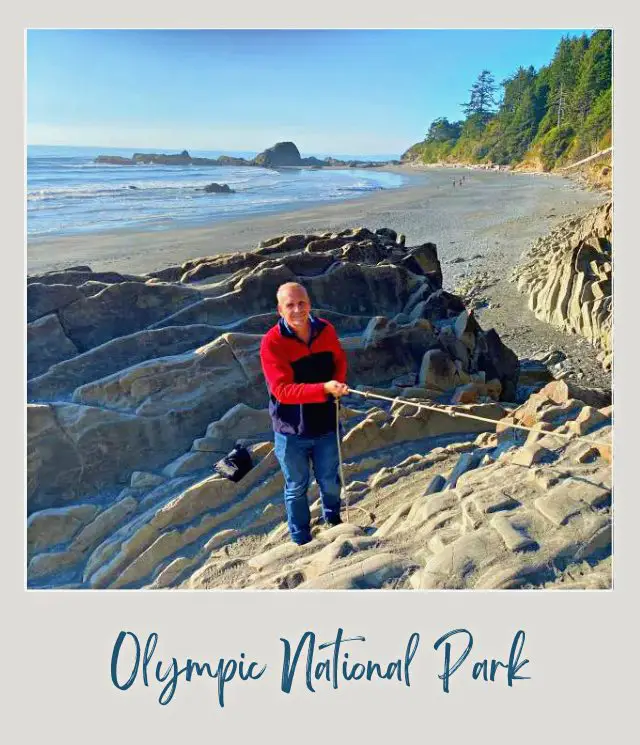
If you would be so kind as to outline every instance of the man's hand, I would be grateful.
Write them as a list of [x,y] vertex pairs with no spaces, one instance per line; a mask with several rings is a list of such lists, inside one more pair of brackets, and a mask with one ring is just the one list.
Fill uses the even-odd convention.
[[348,387],[346,384],[333,380],[324,383],[324,387],[325,393],[332,395],[336,398],[338,398],[348,393]]

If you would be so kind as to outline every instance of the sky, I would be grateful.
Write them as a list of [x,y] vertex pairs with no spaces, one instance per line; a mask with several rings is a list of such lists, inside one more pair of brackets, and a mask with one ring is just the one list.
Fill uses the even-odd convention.
[[382,155],[396,157],[422,138],[435,118],[463,119],[461,104],[468,100],[469,89],[483,68],[491,71],[498,83],[524,65],[538,68],[549,63],[561,36],[591,32],[587,30],[252,30],[51,30],[27,31],[27,144],[86,146],[139,149],[259,152],[279,141],[293,140],[303,155]]

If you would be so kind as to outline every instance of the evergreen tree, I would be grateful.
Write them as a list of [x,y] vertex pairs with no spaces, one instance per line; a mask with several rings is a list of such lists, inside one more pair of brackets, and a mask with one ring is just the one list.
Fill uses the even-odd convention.
[[445,142],[449,140],[456,140],[460,135],[462,127],[462,122],[455,122],[451,123],[446,117],[440,117],[433,121],[429,128],[426,138],[426,143],[439,142]]
[[588,115],[594,102],[602,92],[611,87],[611,30],[603,30],[595,33],[591,38],[589,45],[582,58],[571,100],[571,108],[578,123],[582,124]]
[[525,94],[534,84],[536,77],[535,69],[531,66],[527,68],[520,67],[514,75],[501,82],[504,92],[499,114],[514,113]]
[[491,72],[485,69],[480,74],[470,90],[470,98],[468,102],[462,105],[463,110],[467,119],[474,117],[485,125],[495,112],[496,103],[495,98],[496,86],[494,77]]
[[496,85],[492,74],[486,69],[482,71],[470,89],[470,100],[463,105],[466,120],[452,123],[445,117],[436,118],[430,126],[424,141],[414,146],[426,162],[452,161],[475,162],[482,160],[502,164],[513,164],[531,156],[534,161],[539,160],[548,169],[579,159],[609,145],[611,140],[612,32],[606,29],[594,32],[591,36],[562,37],[550,63],[536,72],[533,67],[521,67],[512,75],[501,82],[503,93],[500,103],[495,102]]
[[511,161],[518,161],[524,156],[535,136],[537,129],[536,112],[532,92],[529,87],[524,92],[510,124],[509,130],[507,134],[510,140],[509,157]]

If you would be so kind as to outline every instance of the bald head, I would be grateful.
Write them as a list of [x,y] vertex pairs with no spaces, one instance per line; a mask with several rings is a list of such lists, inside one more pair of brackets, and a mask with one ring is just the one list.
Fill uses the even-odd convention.
[[304,335],[310,327],[310,322],[309,317],[311,309],[309,296],[305,288],[301,284],[294,282],[288,282],[279,287],[277,293],[277,308],[278,312],[288,325],[293,328],[300,334]]
[[287,282],[280,286],[277,291],[277,299],[278,305],[280,305],[284,297],[290,295],[291,293],[304,295],[309,303],[310,301],[306,288],[298,282]]

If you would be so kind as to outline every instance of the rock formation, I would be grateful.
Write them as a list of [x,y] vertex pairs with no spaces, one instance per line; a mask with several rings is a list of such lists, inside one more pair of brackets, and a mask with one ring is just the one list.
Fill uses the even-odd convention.
[[[353,167],[364,168],[384,165],[389,162],[379,162],[355,160],[344,161],[330,156],[322,160],[312,157],[302,158],[296,145],[292,142],[278,142],[252,159],[223,155],[216,158],[192,157],[186,149],[178,154],[148,153],[134,153],[131,158],[109,155],[100,155],[95,158],[95,163],[110,165],[128,165],[145,164],[178,165],[231,166],[257,166],[267,168],[302,167],[320,168],[324,166],[339,167]],[[389,161],[397,165],[400,161]]]
[[528,294],[530,308],[538,318],[557,326],[570,333],[581,334],[601,350],[600,359],[605,369],[610,370],[612,363],[612,201],[580,217],[575,217],[565,222],[549,235],[541,239],[532,247],[524,263],[516,269],[512,278],[517,284],[519,290]]
[[[569,565],[596,561],[598,573],[584,582],[606,584],[606,527],[610,530],[608,452],[585,447],[577,437],[599,426],[598,438],[609,437],[610,412],[605,394],[555,383],[515,409],[519,362],[492,329],[484,331],[458,298],[442,290],[442,272],[435,245],[404,246],[393,230],[360,228],[333,233],[282,236],[263,242],[253,251],[200,258],[142,276],[93,272],[85,266],[28,278],[29,341],[27,503],[28,581],[32,587],[468,587],[538,585],[556,581]],[[283,520],[282,478],[275,459],[258,352],[261,335],[275,322],[275,291],[280,284],[293,279],[307,286],[317,313],[335,324],[348,355],[350,387],[400,398],[392,406],[352,395],[343,405],[345,474],[351,509],[349,524],[329,531],[314,527],[318,539],[297,554],[290,549]],[[248,443],[255,466],[237,485],[213,473],[212,467],[239,437]],[[549,433],[560,426],[577,438],[568,444],[546,434],[523,445],[510,429],[496,433],[497,421],[526,421]],[[547,474],[554,468],[566,514],[555,518],[549,495],[520,460]],[[464,488],[467,471],[483,478],[481,486]],[[408,401],[427,401],[434,411],[417,411]],[[594,487],[583,495],[574,488],[588,481]],[[453,416],[469,412],[488,421]]]
[[293,142],[280,142],[260,153],[254,160],[254,164],[265,167],[300,166],[302,162],[301,156],[299,150]]
[[[183,574],[180,586],[191,588],[230,588],[234,587],[322,589],[425,589],[606,588],[611,586],[611,489],[610,448],[590,445],[579,439],[580,434],[597,433],[598,440],[610,440],[611,408],[594,409],[551,384],[503,421],[532,422],[539,430],[522,439],[498,423],[499,434],[486,432],[476,437],[429,449],[417,445],[431,414],[414,410],[409,403],[396,403],[388,413],[375,410],[345,436],[348,455],[347,473],[351,522],[329,529],[316,525],[313,541],[297,552],[286,538],[286,525],[280,525],[258,543],[232,551],[233,537],[229,536],[195,569]],[[386,427],[412,433],[415,438],[409,447],[396,445],[394,456],[379,445],[372,455],[358,458],[354,452],[366,429],[380,436]],[[311,512],[318,518],[320,507],[316,501]],[[562,439],[553,433],[569,433],[572,439]],[[156,580],[148,586],[164,586]]]
[[205,186],[203,190],[208,193],[235,193],[235,191],[230,188],[228,184],[221,184],[214,182]]

